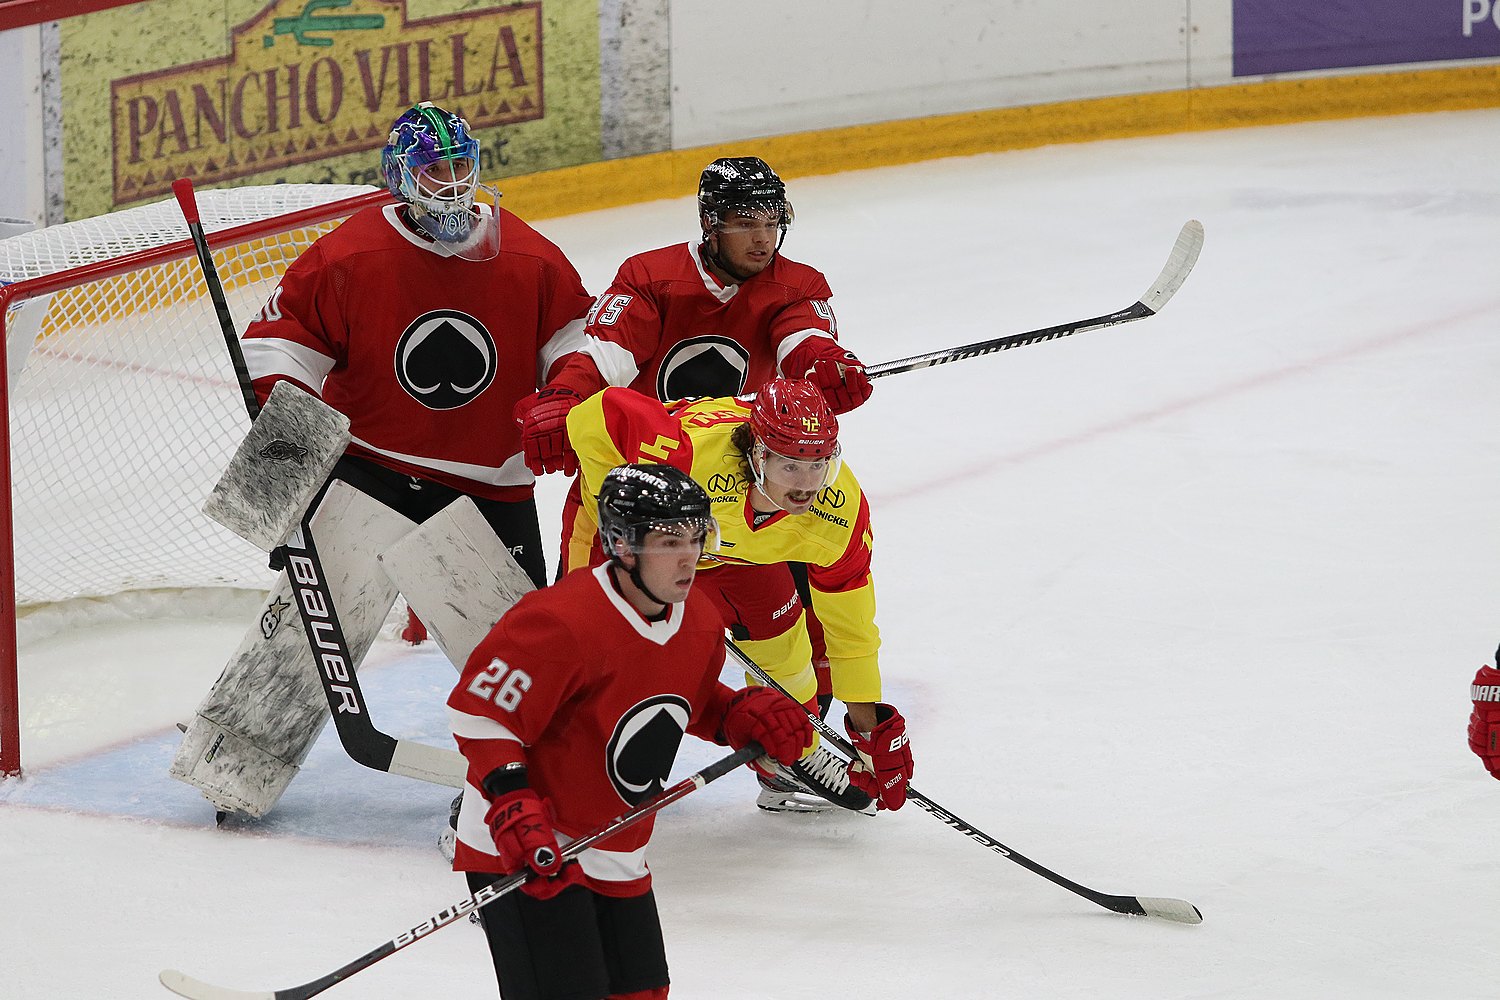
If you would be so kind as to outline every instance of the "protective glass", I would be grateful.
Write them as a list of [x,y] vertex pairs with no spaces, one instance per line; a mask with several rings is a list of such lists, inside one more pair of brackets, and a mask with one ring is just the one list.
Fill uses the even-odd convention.
[[785,456],[770,450],[762,443],[757,442],[755,446],[756,465],[759,473],[757,477],[763,487],[770,486],[789,492],[815,492],[830,484],[837,477],[841,464],[841,447],[835,444],[833,455],[826,459],[801,459]]
[[794,220],[790,201],[772,202],[768,201],[743,205],[736,205],[718,212],[710,213],[709,221],[713,231],[725,235],[737,235],[764,232],[768,235],[777,234],[778,242]]
[[675,554],[687,547],[697,555],[718,550],[720,533],[717,521],[711,517],[685,519],[679,522],[651,524],[632,550],[638,553],[651,554]]

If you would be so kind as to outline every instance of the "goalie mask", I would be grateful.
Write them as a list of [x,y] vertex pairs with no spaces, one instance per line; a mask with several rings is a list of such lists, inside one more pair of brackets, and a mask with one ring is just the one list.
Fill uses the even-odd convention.
[[448,255],[476,261],[493,259],[499,252],[499,226],[495,208],[475,202],[476,193],[483,188],[497,202],[499,192],[478,182],[480,142],[472,136],[464,119],[425,101],[404,112],[395,122],[382,153],[382,172],[390,193],[408,206],[407,219],[433,242],[434,249]]

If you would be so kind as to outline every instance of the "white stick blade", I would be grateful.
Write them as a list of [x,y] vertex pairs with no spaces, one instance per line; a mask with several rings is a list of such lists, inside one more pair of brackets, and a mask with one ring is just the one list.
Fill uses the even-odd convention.
[[467,760],[456,751],[404,739],[399,739],[388,768],[388,772],[458,789],[464,788],[467,771]]
[[1181,286],[1192,270],[1200,254],[1204,238],[1204,230],[1200,221],[1190,219],[1181,228],[1168,261],[1157,279],[1139,301],[1154,313],[1159,312]]
[[190,1000],[275,1000],[275,992],[261,991],[241,991],[212,985],[193,978],[175,970],[163,970],[159,975],[160,983],[169,990]]
[[1146,915],[1189,924],[1198,924],[1202,922],[1201,912],[1193,905],[1184,900],[1171,898],[1149,897],[1137,897],[1137,901],[1141,906]]

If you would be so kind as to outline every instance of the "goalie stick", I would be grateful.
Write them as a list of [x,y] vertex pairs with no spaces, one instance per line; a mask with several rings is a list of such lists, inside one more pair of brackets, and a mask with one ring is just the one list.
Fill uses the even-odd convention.
[[874,378],[919,369],[1055,339],[1146,318],[1160,312],[1186,279],[1197,261],[1204,238],[1203,225],[1196,220],[1189,220],[1181,228],[1168,259],[1157,279],[1133,305],[1116,312],[967,345],[877,364],[866,368],[867,377]]
[[[274,555],[285,562],[295,584],[298,611],[340,741],[349,757],[365,767],[456,787],[462,784],[462,767],[455,752],[391,736],[375,728],[355,673],[354,664],[308,524],[309,516],[305,514],[300,526]],[[173,192],[186,220],[250,420],[258,418],[261,407],[255,395],[242,350],[203,228],[191,180],[182,177],[172,183]]]
[[[464,900],[442,910],[331,973],[298,986],[270,991],[243,991],[212,985],[188,976],[176,970],[164,970],[159,975],[160,982],[168,989],[190,1000],[305,1000],[312,997],[521,886],[530,877],[528,873],[517,873],[483,888]],[[564,859],[570,859],[763,754],[763,749],[754,742],[687,777],[578,840],[570,842],[562,851]]]
[[[1151,916],[1182,923],[1197,924],[1202,922],[1201,911],[1183,899],[1106,894],[1084,886],[1054,872],[1022,855],[965,821],[908,785],[907,798],[922,809],[964,835],[1006,858],[1068,890],[1107,909],[1124,914]],[[726,645],[743,666],[768,686],[790,697],[789,693],[730,639],[726,639]],[[843,736],[814,713],[808,711],[808,717],[822,736],[851,759],[857,759],[857,751]]]

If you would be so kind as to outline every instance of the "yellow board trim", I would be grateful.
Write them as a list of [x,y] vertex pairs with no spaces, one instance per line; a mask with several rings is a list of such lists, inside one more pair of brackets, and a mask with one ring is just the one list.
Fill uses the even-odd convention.
[[[1500,64],[1440,69],[1309,77],[953,114],[747,140],[593,163],[502,179],[505,206],[526,219],[542,219],[694,194],[702,167],[718,155],[760,155],[790,178],[1056,144],[1345,118],[1500,107]],[[88,303],[136,301],[142,309],[200,296],[205,290],[194,261],[179,261],[150,277],[127,276],[59,295],[80,298],[79,315],[88,316],[97,310]],[[225,287],[232,290],[246,280],[227,266],[234,260],[261,257],[244,247],[217,252]],[[51,317],[70,314],[54,306],[41,335],[48,336],[71,322]],[[125,283],[144,280],[148,288],[126,292]],[[275,277],[288,263],[284,259],[276,266]]]
[[505,206],[526,219],[542,219],[694,194],[702,167],[716,156],[760,155],[788,178],[1049,145],[1251,126],[1359,117],[1500,107],[1500,64],[1455,68],[1299,78],[962,113],[738,141],[594,163],[501,179]]

